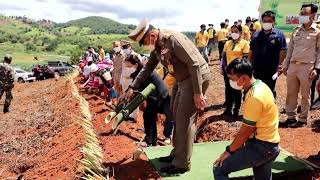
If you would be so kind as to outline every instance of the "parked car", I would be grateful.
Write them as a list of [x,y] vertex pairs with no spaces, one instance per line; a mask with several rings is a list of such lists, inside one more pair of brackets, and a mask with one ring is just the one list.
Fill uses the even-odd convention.
[[62,76],[73,71],[74,67],[68,63],[60,61],[50,61],[48,62],[48,66],[55,74],[55,76]]
[[36,76],[36,80],[43,80],[53,78],[55,77],[55,73],[53,69],[54,68],[52,68],[47,65],[34,65],[32,69],[32,73],[33,71],[35,78]]
[[14,80],[20,83],[28,82],[32,82],[36,80],[36,79],[33,74],[32,72],[27,72],[21,69],[19,69],[15,68],[15,76]]

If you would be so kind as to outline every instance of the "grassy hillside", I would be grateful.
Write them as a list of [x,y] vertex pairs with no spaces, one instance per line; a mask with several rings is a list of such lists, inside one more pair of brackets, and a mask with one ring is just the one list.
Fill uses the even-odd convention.
[[[0,16],[0,57],[7,53],[12,53],[17,63],[24,67],[28,67],[32,64],[45,63],[49,60],[66,60],[69,56],[73,59],[78,59],[79,56],[83,55],[84,50],[89,46],[97,47],[99,44],[104,48],[106,52],[110,52],[112,49],[112,42],[116,40],[126,39],[129,40],[126,34],[127,34],[128,30],[133,25],[127,25],[121,24],[106,18],[98,17],[90,17],[68,22],[64,24],[59,24],[53,23],[49,26],[44,26],[37,22],[27,23],[19,19],[4,16]],[[143,52],[137,43],[133,43],[134,49],[138,52]],[[38,56],[39,61],[33,61],[34,56]]]
[[[129,29],[134,29],[135,25],[127,25],[119,23],[107,18],[99,17],[89,17],[71,21],[63,24],[59,24],[49,21],[33,21],[24,17],[8,17],[0,15],[0,57],[8,53],[12,53],[16,64],[21,66],[26,69],[33,64],[41,64],[45,63],[49,60],[66,60],[70,59],[71,63],[76,61],[83,55],[84,51],[88,46],[92,46],[96,47],[100,44],[108,53],[112,52],[112,42],[118,40],[130,40],[127,36]],[[141,53],[145,52],[139,47],[138,43],[133,43],[133,47],[136,52]],[[194,38],[195,34],[194,32],[184,32],[190,39]],[[34,60],[35,55],[39,60]]]
[[78,30],[81,28],[89,27],[91,30],[93,34],[128,34],[129,29],[134,29],[135,27],[134,25],[130,25],[122,24],[110,19],[102,17],[93,16],[80,19],[70,21],[66,23],[62,23],[57,25],[57,26],[64,27],[76,27],[80,28]]

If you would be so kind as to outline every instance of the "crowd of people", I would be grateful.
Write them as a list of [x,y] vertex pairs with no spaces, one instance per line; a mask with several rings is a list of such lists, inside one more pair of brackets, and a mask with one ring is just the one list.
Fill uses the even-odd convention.
[[[88,47],[83,57],[80,58],[79,65],[83,83],[80,87],[96,93],[107,99],[105,104],[113,111],[121,101],[125,99],[124,94],[145,64],[144,58],[133,50],[132,43],[126,40],[113,41],[113,53],[112,58],[104,53],[103,48],[99,45],[99,53],[96,53],[93,47]],[[163,67],[159,66],[157,72],[148,77],[136,91],[141,91],[151,83],[156,86],[156,91],[152,93],[140,107],[130,114],[127,120],[135,122],[137,117],[138,109],[143,111],[144,126],[146,137],[143,146],[157,145],[157,126],[156,122],[159,114],[163,114],[166,118],[164,123],[163,142],[167,144],[171,144],[171,137],[173,125],[173,122],[169,108],[170,106],[170,97],[174,80],[173,76]]]
[[[276,158],[279,153],[278,143],[280,142],[278,127],[285,127],[296,128],[305,126],[312,123],[309,119],[309,111],[315,102],[315,89],[319,91],[320,83],[318,82],[320,61],[319,59],[320,31],[316,17],[318,8],[315,4],[304,4],[301,8],[299,19],[299,25],[293,31],[292,35],[288,44],[285,36],[283,32],[275,27],[276,14],[271,11],[264,12],[261,16],[262,25],[254,18],[247,17],[244,25],[240,19],[230,26],[228,18],[220,24],[221,29],[214,34],[216,38],[214,42],[218,43],[220,66],[220,73],[224,76],[225,86],[225,110],[223,114],[227,121],[237,121],[239,118],[239,111],[243,102],[243,124],[235,139],[222,155],[215,162],[214,175],[216,179],[228,179],[228,174],[235,171],[253,166],[254,175],[256,179],[271,179],[271,162]],[[288,118],[284,121],[279,122],[278,118],[279,114],[275,100],[277,96],[275,88],[277,78],[282,74],[286,75],[287,87],[287,93],[285,111]],[[212,26],[205,32],[205,25],[201,25],[201,31],[196,34],[196,44],[199,51],[206,60],[206,49],[211,50],[209,42],[210,37],[209,32]],[[298,108],[299,92],[301,96],[300,108]],[[264,152],[269,152],[268,156],[261,156]],[[297,115],[297,109],[301,109],[298,117]],[[198,43],[203,42],[208,43],[205,45]]]
[[[224,77],[225,91],[225,110],[223,115],[227,121],[236,121],[240,119],[240,110],[243,105],[243,124],[234,140],[214,163],[214,173],[215,179],[228,179],[228,174],[245,168],[253,167],[255,178],[260,179],[272,179],[271,163],[278,155],[280,151],[279,147],[280,137],[278,130],[279,126],[295,128],[307,125],[308,119],[308,113],[311,106],[311,93],[316,87],[320,63],[318,50],[320,46],[320,31],[315,23],[318,7],[313,4],[305,4],[301,7],[300,18],[300,26],[294,29],[288,46],[284,33],[275,27],[276,14],[271,11],[267,11],[262,14],[259,22],[256,18],[246,17],[244,25],[240,19],[230,26],[228,19],[221,23],[219,30],[215,30],[213,25],[209,23],[209,29],[203,23],[200,30],[196,35],[194,44],[180,32],[156,29],[144,19],[130,35],[129,38],[138,42],[142,47],[150,52],[150,56],[146,62],[141,62],[141,56],[133,51],[131,42],[122,40],[113,43],[115,53],[110,60],[104,60],[96,57],[89,49],[82,62],[83,77],[89,80],[82,86],[101,88],[104,96],[113,104],[117,104],[119,100],[132,98],[135,91],[141,91],[150,83],[156,84],[157,90],[138,108],[143,111],[144,125],[146,137],[144,142],[148,145],[157,145],[157,131],[156,120],[158,112],[166,115],[164,134],[167,144],[172,137],[173,149],[169,156],[159,158],[159,162],[167,164],[160,170],[170,174],[183,173],[190,170],[191,164],[192,149],[196,128],[195,124],[200,112],[205,106],[205,96],[211,77],[211,73],[208,65],[212,51],[218,48],[220,62],[219,66],[220,74]],[[279,112],[275,101],[277,94],[275,88],[277,78],[282,74],[287,75],[287,87],[286,108],[287,120],[279,123]],[[301,90],[301,112],[297,119],[298,95]],[[131,119],[136,119],[136,111],[129,115]],[[105,68],[108,76],[98,73]],[[94,77],[109,77],[104,80],[99,81]]]
[[[145,146],[157,146],[157,126],[156,121],[159,113],[165,115],[166,119],[164,125],[164,142],[170,144],[172,139],[173,148],[170,155],[158,158],[164,165],[160,170],[169,174],[183,173],[190,170],[193,144],[196,130],[196,122],[200,112],[204,109],[206,102],[205,95],[212,77],[208,64],[213,50],[218,46],[220,64],[219,65],[220,74],[224,77],[225,91],[225,110],[222,115],[230,122],[240,120],[240,110],[243,105],[243,122],[234,140],[214,163],[213,172],[215,179],[220,180],[229,179],[228,175],[232,172],[252,167],[256,179],[272,179],[271,164],[279,154],[280,135],[278,130],[279,126],[295,128],[306,126],[309,121],[308,114],[313,101],[315,88],[320,92],[320,83],[316,83],[319,76],[320,62],[320,30],[315,22],[318,8],[315,4],[304,4],[301,8],[299,20],[300,25],[294,29],[288,45],[284,33],[275,27],[276,13],[268,10],[261,15],[260,22],[255,18],[247,17],[244,25],[240,19],[230,26],[228,19],[220,23],[220,30],[215,30],[213,24],[209,24],[208,30],[204,24],[200,25],[201,30],[196,34],[195,43],[188,39],[184,34],[174,31],[158,29],[144,20],[127,36],[151,53],[146,62],[139,54],[135,52],[131,41],[121,40],[113,42],[113,55],[106,54],[100,45],[96,54],[94,47],[89,47],[79,61],[79,66],[83,82],[81,88],[96,92],[105,98],[107,107],[115,108],[122,100],[131,100],[136,92],[142,90],[151,83],[156,86],[156,90],[138,108],[143,112],[145,139]],[[286,75],[287,86],[286,109],[287,119],[279,124],[279,111],[275,100],[277,96],[275,88],[277,79],[282,74]],[[13,84],[12,79],[3,75],[11,75],[12,71],[9,67],[12,58],[6,55],[4,64],[0,64],[0,96],[5,91],[11,91]],[[8,92],[4,112],[7,112],[12,98]],[[299,91],[301,95],[301,111],[297,118],[297,114]],[[137,109],[127,118],[135,121],[137,117]]]

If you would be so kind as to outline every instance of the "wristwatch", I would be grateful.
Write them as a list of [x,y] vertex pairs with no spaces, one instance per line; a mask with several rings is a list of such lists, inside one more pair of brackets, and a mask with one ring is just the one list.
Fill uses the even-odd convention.
[[230,145],[229,145],[227,146],[226,147],[226,152],[230,153],[228,154],[233,154],[233,153],[230,149]]

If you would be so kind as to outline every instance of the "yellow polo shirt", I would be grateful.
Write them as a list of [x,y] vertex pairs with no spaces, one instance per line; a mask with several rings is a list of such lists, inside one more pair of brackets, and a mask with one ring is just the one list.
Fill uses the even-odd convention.
[[210,39],[214,38],[214,33],[213,35],[214,29],[213,28],[209,28],[208,30],[208,34],[209,38]]
[[248,41],[249,41],[251,37],[250,28],[246,25],[242,25],[242,35],[243,39],[247,40]]
[[229,31],[227,29],[223,28],[224,29],[220,29],[217,33],[216,35],[217,39],[218,42],[223,41],[229,40],[228,39]]
[[272,143],[280,143],[280,137],[278,129],[279,119],[279,114],[277,105],[276,105],[274,97],[272,92],[268,86],[260,80],[256,80],[256,81],[249,90],[245,94],[243,114],[243,122],[247,125],[256,127],[255,138],[259,140],[266,141]]
[[223,52],[226,53],[226,58],[228,66],[233,60],[237,58],[241,58],[244,54],[249,54],[250,48],[249,42],[243,39],[240,39],[235,45],[233,41],[234,40],[231,40],[227,41],[224,47]]
[[262,29],[262,27],[260,22],[258,21],[256,21],[253,25],[253,29],[255,32],[263,30]]
[[208,40],[209,40],[209,36],[207,32],[206,31],[202,34],[201,32],[197,32],[196,36],[195,38],[197,39],[197,43],[196,46],[199,47],[203,47],[207,46]]
[[[172,97],[172,91],[175,80],[175,79],[172,74],[168,73],[164,79],[164,81],[168,89],[170,97],[171,95]],[[164,75],[164,70],[162,64],[159,69],[156,71],[159,76],[163,79]]]
[[231,26],[228,26],[227,29],[230,34],[231,32]]

